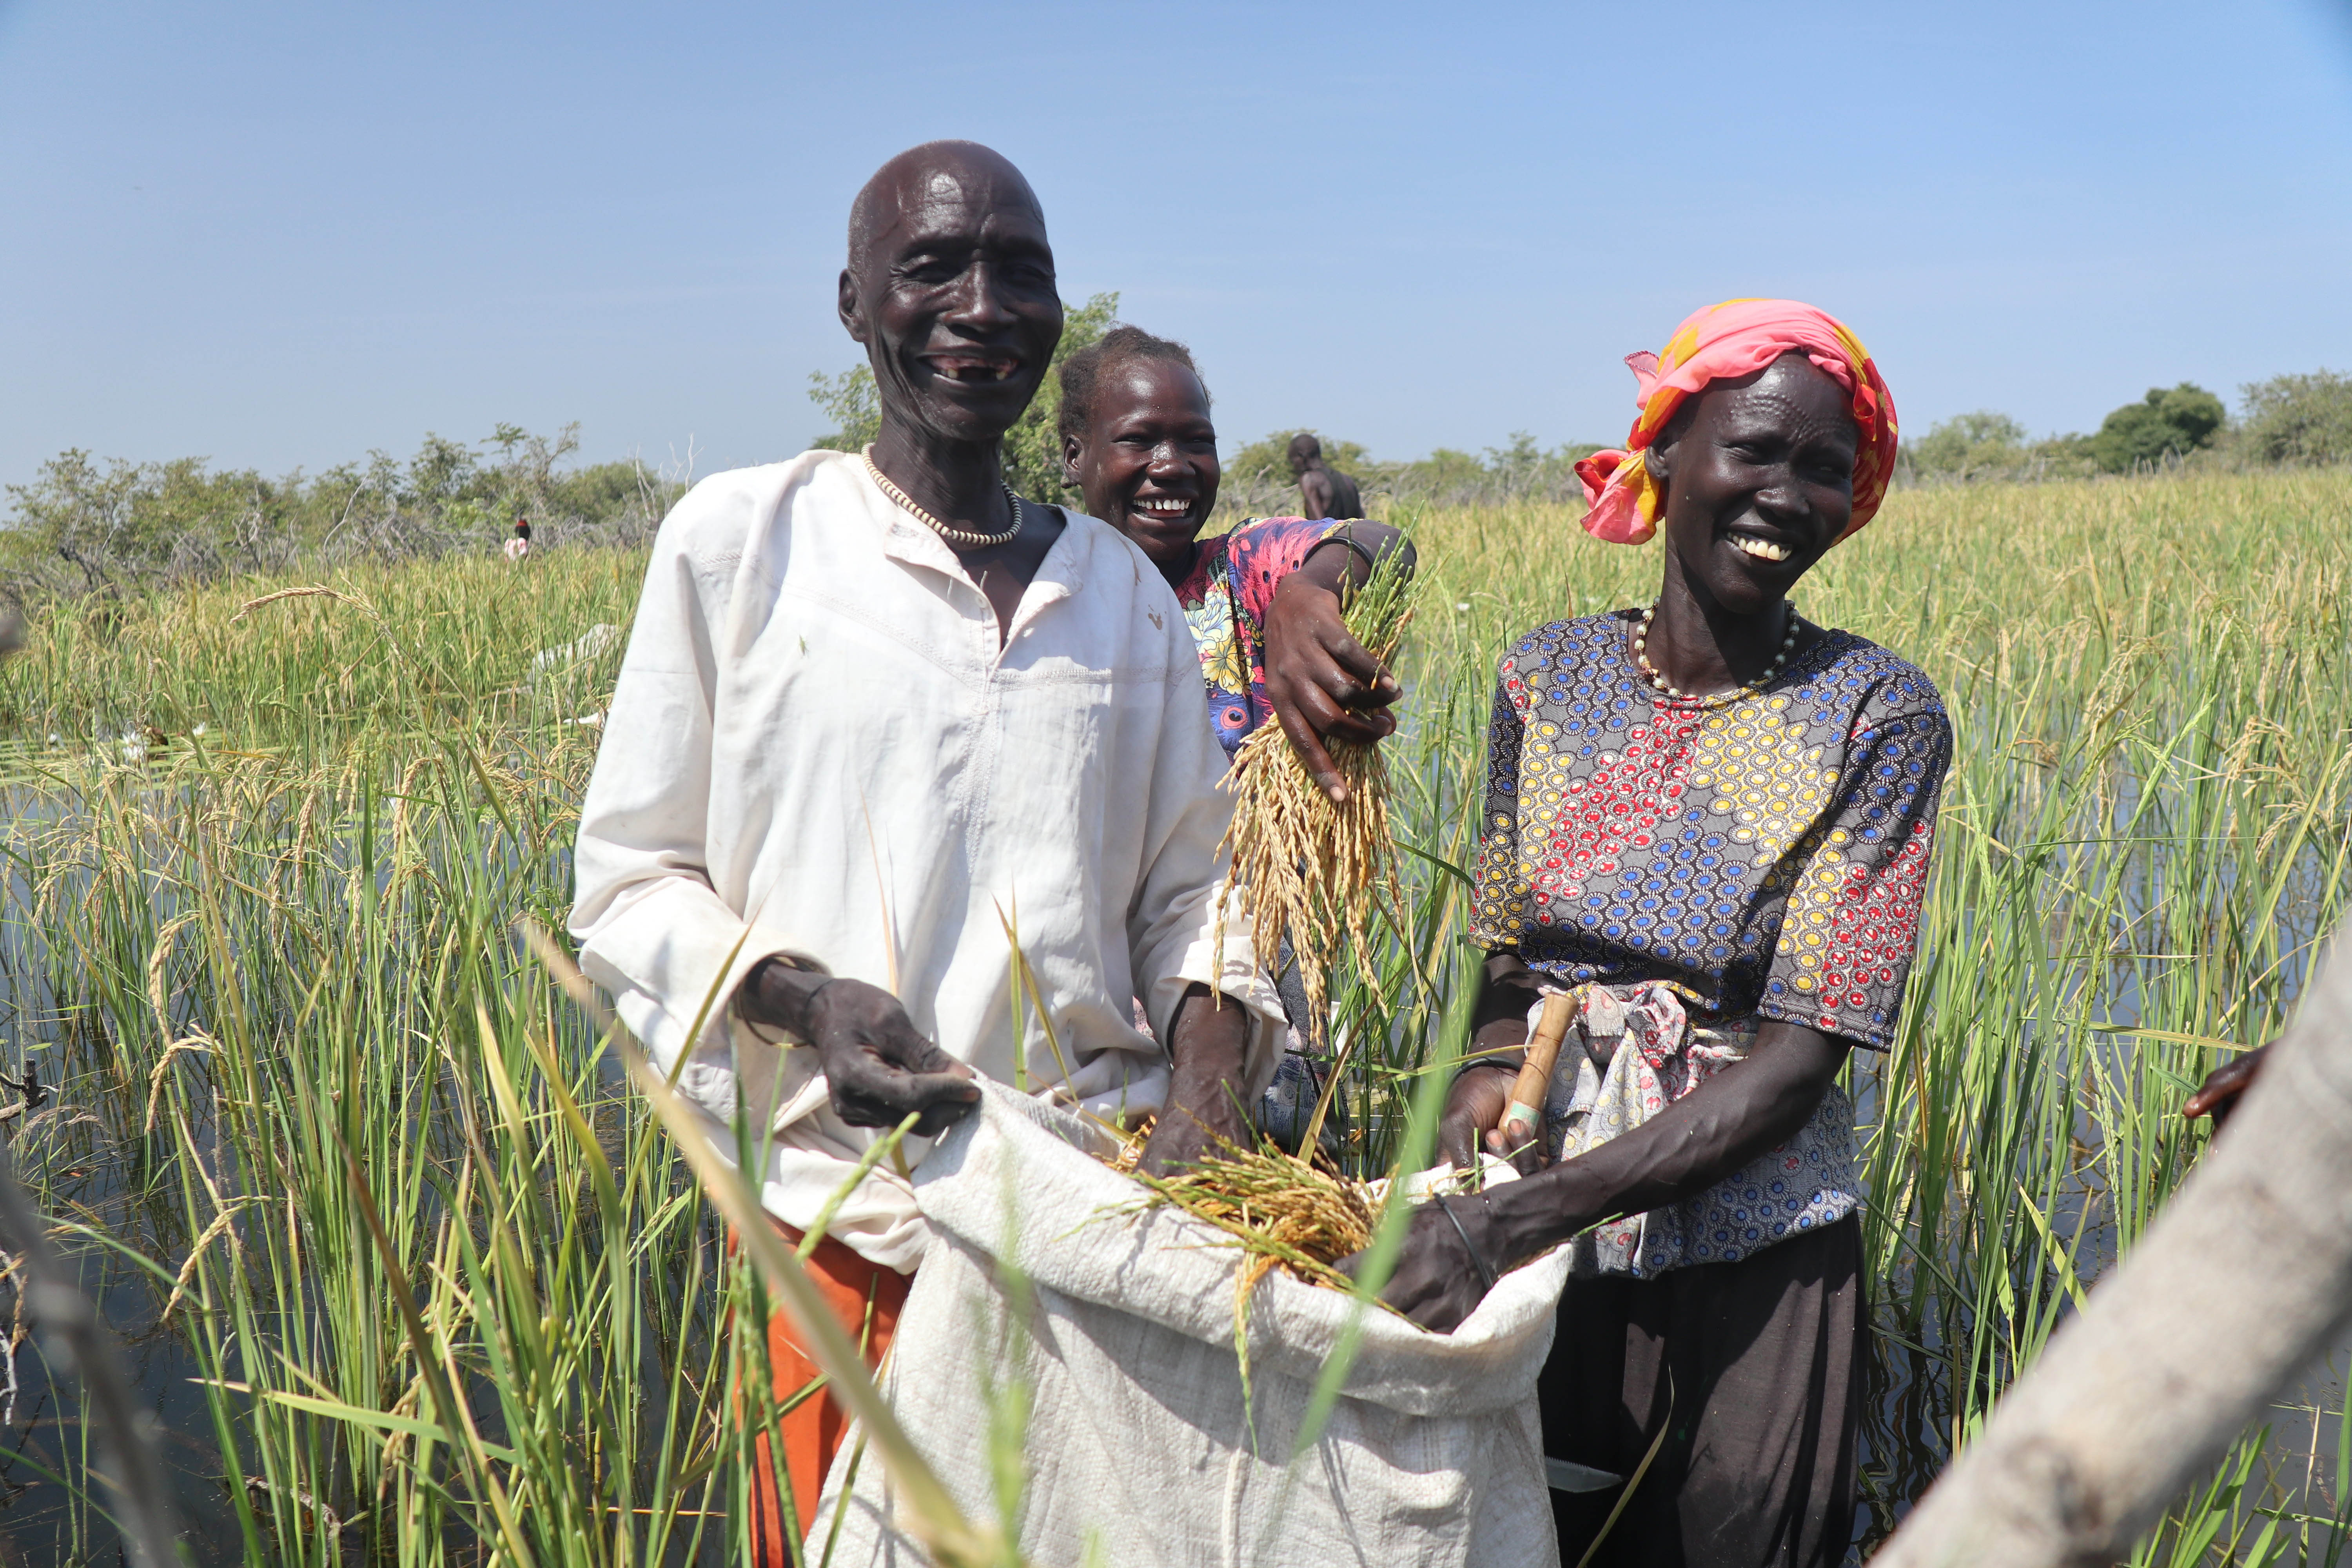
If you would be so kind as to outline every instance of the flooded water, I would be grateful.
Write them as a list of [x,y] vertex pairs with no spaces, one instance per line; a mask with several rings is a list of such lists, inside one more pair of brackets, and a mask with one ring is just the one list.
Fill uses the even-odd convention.
[[[291,1505],[310,1518],[318,1499],[273,1497],[261,1463],[240,1445],[236,1464],[226,1466],[204,1361],[190,1336],[191,1300],[167,1314],[176,1281],[125,1254],[127,1248],[174,1268],[194,1243],[170,1150],[137,1135],[142,1109],[152,1127],[154,1082],[143,1066],[127,1072],[106,1020],[73,997],[77,965],[32,919],[39,849],[58,828],[79,824],[49,787],[24,784],[24,764],[40,765],[43,749],[17,747],[16,782],[0,789],[0,1140],[51,1227],[51,1246],[99,1314],[147,1415],[192,1562],[217,1565],[279,1558],[265,1521],[257,1543],[247,1541],[236,1493],[261,1517]],[[0,1355],[0,1565],[118,1563],[122,1554],[102,1489],[88,1482],[101,1437],[85,1418],[81,1381],[71,1363],[27,1326],[20,1290],[0,1287],[0,1326],[14,1331]],[[202,1122],[193,1132],[200,1159],[232,1193],[243,1180],[236,1149]],[[510,858],[507,868],[518,884],[568,885],[569,849],[556,845],[535,865]],[[603,1126],[607,1108],[629,1102],[620,1063],[605,1058],[584,1112]],[[712,1286],[698,1311],[680,1305],[673,1316],[701,1337],[680,1350],[708,1359],[719,1300]],[[485,1388],[465,1388],[487,1443],[505,1441],[496,1397]],[[722,1274],[724,1235],[714,1218],[699,1226],[706,1281]],[[186,994],[170,997],[168,1036],[200,1033]],[[171,794],[128,769],[113,782],[167,807]],[[474,1561],[474,1547],[459,1528],[443,1530],[447,1562]],[[658,1405],[667,1398],[661,1367],[646,1366],[645,1398]],[[671,1552],[667,1563],[723,1561],[716,1534],[697,1555]],[[159,877],[154,918],[160,926],[176,912]],[[363,1531],[347,1530],[345,1561],[361,1562]],[[573,1025],[571,1049],[586,1046],[585,1025]],[[320,1302],[298,1303],[296,1316],[315,1316]],[[389,888],[390,869],[374,880],[378,896]],[[425,1219],[439,1221],[428,1192]]]
[[[244,1462],[225,1473],[203,1363],[192,1351],[182,1322],[163,1318],[170,1287],[100,1237],[120,1235],[167,1260],[184,1255],[188,1237],[152,1213],[164,1185],[132,1146],[109,1137],[119,1120],[93,1112],[146,1092],[110,1071],[104,1034],[56,993],[57,959],[37,930],[15,917],[0,921],[0,1072],[21,1084],[35,1072],[46,1099],[0,1123],[0,1140],[29,1153],[27,1176],[45,1211],[65,1227],[58,1245],[120,1345],[124,1366],[150,1413],[194,1561],[225,1565],[249,1559],[232,1490],[257,1486]],[[54,1364],[38,1336],[24,1337],[21,1317],[0,1384],[0,1565],[115,1561],[112,1529],[91,1498],[63,1479],[85,1473],[92,1443],[72,1369]],[[1864,1466],[1868,1497],[1857,1545],[1874,1541],[1940,1469],[1950,1453],[1952,1398],[1938,1343],[1910,1344],[1891,1331],[1874,1338]],[[2352,1335],[2279,1396],[2266,1455],[2280,1506],[2325,1515],[2335,1510],[2336,1446]],[[0,792],[10,849],[4,890],[11,911],[30,907],[27,860],[15,847],[64,820],[54,795],[22,785]],[[2051,1217],[2063,1233],[2083,1221],[2085,1242],[2074,1263],[2088,1286],[2115,1258],[2115,1231],[2084,1184]],[[2111,971],[2095,1015],[2126,1030],[2139,1017],[2136,973],[2127,964]],[[1882,1100],[1875,1066],[1856,1073],[1857,1116],[1867,1126]],[[555,889],[569,883],[561,847],[535,871]],[[2119,1065],[2135,1047],[2128,1032],[2103,1036],[2100,1047]],[[0,1110],[25,1098],[21,1089],[0,1089]],[[705,1227],[714,1267],[721,1242],[715,1229]],[[16,1292],[0,1292],[0,1310],[16,1310]],[[2085,1142],[2099,1131],[2086,1118],[2076,1130]],[[715,1540],[702,1556],[719,1561]]]

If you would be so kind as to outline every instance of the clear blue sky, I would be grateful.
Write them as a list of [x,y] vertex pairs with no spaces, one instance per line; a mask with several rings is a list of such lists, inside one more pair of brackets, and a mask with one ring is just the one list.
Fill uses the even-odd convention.
[[1126,319],[1193,344],[1230,446],[1279,426],[1312,425],[1394,457],[1498,443],[1520,427],[1546,442],[1621,437],[1631,409],[1625,353],[1657,343],[1685,310],[1727,295],[1794,294],[1845,316],[1881,359],[1909,430],[1988,405],[2041,430],[2084,428],[2150,385],[2192,379],[2223,393],[2279,372],[2352,367],[2352,2],[1425,5],[894,4],[888,6],[145,4],[0,0],[0,481],[21,481],[58,448],[284,468],[413,447],[426,429],[474,440],[502,419],[545,430],[578,419],[587,458],[698,450],[699,471],[791,455],[821,427],[805,377],[856,363],[831,307],[848,199],[884,156],[936,135],[988,141],[1024,167],[1045,202],[1066,299],[1119,289]]

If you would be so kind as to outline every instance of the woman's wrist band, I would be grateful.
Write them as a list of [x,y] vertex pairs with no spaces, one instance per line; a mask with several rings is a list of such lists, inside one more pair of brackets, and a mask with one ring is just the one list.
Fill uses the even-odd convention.
[[1351,532],[1342,531],[1328,535],[1307,552],[1309,557],[1325,546],[1336,544],[1352,552],[1365,563],[1369,574],[1378,571],[1378,559],[1370,551],[1353,537]]
[[1509,1072],[1516,1075],[1522,1061],[1501,1059],[1503,1050],[1522,1051],[1522,1047],[1513,1046],[1507,1047],[1498,1047],[1491,1054],[1475,1052],[1456,1069],[1454,1084],[1476,1070],[1493,1069]]
[[1456,1214],[1453,1210],[1445,1198],[1440,1196],[1436,1201],[1438,1206],[1453,1225],[1482,1283],[1482,1292],[1492,1289],[1496,1281],[1496,1277],[1481,1254]]

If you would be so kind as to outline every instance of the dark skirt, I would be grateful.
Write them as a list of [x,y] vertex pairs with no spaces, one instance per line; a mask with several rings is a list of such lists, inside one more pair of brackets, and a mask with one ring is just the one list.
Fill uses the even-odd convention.
[[[1559,1308],[1558,1333],[1538,1388],[1547,1453],[1631,1479],[1663,1428],[1667,1436],[1591,1562],[1599,1568],[1832,1568],[1845,1562],[1853,1532],[1864,1301],[1859,1220],[1852,1216],[1734,1262],[1692,1266],[1641,1281],[1620,1277],[1570,1281]],[[1552,1492],[1564,1568],[1575,1568],[1624,1491],[1622,1486],[1593,1493]]]

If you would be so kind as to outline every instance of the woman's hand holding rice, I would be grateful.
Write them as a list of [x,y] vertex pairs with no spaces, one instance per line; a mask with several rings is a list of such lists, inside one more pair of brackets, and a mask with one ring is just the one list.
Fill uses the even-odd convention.
[[1395,731],[1396,719],[1387,709],[1403,691],[1398,680],[1345,628],[1341,592],[1352,577],[1360,583],[1370,572],[1364,562],[1393,548],[1412,549],[1396,530],[1385,524],[1360,522],[1349,540],[1328,539],[1276,586],[1266,618],[1265,670],[1266,700],[1313,779],[1338,803],[1345,798],[1345,785],[1326,747],[1333,740],[1372,744]]

